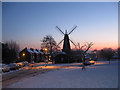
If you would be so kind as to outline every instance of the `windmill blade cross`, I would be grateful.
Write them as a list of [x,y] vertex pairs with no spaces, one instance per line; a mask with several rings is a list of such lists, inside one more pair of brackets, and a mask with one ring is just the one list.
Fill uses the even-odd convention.
[[76,45],[73,41],[69,39],[75,46],[76,48]]
[[57,47],[61,44],[64,39],[62,40],[58,43]]
[[62,30],[57,26],[55,26],[59,29],[57,30],[60,30],[61,33],[64,34]]
[[68,35],[72,33],[75,29],[77,26],[75,26],[70,32]]

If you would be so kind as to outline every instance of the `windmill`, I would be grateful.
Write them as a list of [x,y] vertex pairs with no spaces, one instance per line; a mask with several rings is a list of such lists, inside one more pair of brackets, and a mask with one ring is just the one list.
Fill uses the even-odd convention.
[[69,39],[69,35],[75,30],[77,26],[75,26],[68,34],[67,30],[65,30],[65,34],[58,26],[55,27],[64,35],[64,39],[63,39],[59,42],[57,46],[59,46],[63,41],[63,47],[62,51],[67,53],[68,54],[69,54],[71,50],[70,43],[70,42],[74,45],[75,45],[76,48],[76,46],[72,40]]

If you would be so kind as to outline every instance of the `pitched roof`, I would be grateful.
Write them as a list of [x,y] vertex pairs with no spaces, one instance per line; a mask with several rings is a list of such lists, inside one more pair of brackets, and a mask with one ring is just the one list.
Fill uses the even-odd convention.
[[32,50],[28,49],[26,50],[30,53],[34,53]]
[[[44,54],[42,51],[33,49],[33,50],[25,48],[25,49],[22,50],[26,50],[30,53],[35,53],[40,54],[38,53]],[[20,53],[22,51],[21,49]]]
[[34,50],[32,51],[35,53],[40,53],[38,51]]
[[44,54],[42,51],[38,50],[39,53]]

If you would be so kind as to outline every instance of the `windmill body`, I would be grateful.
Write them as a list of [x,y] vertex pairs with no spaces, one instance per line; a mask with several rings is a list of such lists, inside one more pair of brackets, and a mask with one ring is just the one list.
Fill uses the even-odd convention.
[[67,53],[68,54],[71,52],[70,41],[76,46],[72,41],[72,40],[69,39],[69,34],[70,36],[71,32],[73,32],[77,26],[76,26],[68,33],[67,34],[67,29],[65,33],[58,27],[56,26],[64,36],[64,39],[60,41],[60,43],[58,45],[61,43],[62,43],[63,40],[63,47],[62,51]]
[[70,33],[67,33],[67,29],[65,33],[58,27],[56,26],[60,32],[64,35],[64,39],[63,39],[59,42],[57,46],[59,46],[63,41],[63,47],[62,52],[65,52],[65,54],[61,54],[63,53],[56,55],[55,59],[55,63],[68,63],[72,62],[71,57],[71,51],[70,42],[74,44],[76,46],[72,41],[72,40],[69,39],[69,36],[73,30],[77,27],[77,26],[73,28],[70,32]]
[[64,39],[63,47],[62,51],[68,53],[70,53],[71,50],[70,45],[69,38],[68,34],[65,34]]

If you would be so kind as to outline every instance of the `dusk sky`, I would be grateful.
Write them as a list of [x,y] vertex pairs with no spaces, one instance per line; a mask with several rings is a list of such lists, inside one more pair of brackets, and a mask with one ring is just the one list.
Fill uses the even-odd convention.
[[[105,47],[117,48],[118,44],[118,3],[116,2],[70,2],[55,2],[57,3],[51,2],[35,2],[37,3],[29,2],[20,2],[16,3],[10,2],[3,2],[2,5],[2,41],[4,42],[12,40],[17,42],[20,46],[20,50],[26,47],[40,49],[40,44],[41,44],[40,40],[42,40],[44,36],[48,35],[52,35],[58,44],[63,38],[63,36],[60,31],[56,28],[56,24],[59,27],[65,32],[66,28],[69,31],[67,32],[71,31],[74,26],[77,25],[77,28],[70,34],[70,38],[76,45],[78,42],[83,45],[86,42],[93,42],[94,44],[92,48],[93,49],[101,49]],[[71,45],[72,47],[72,42]]]

